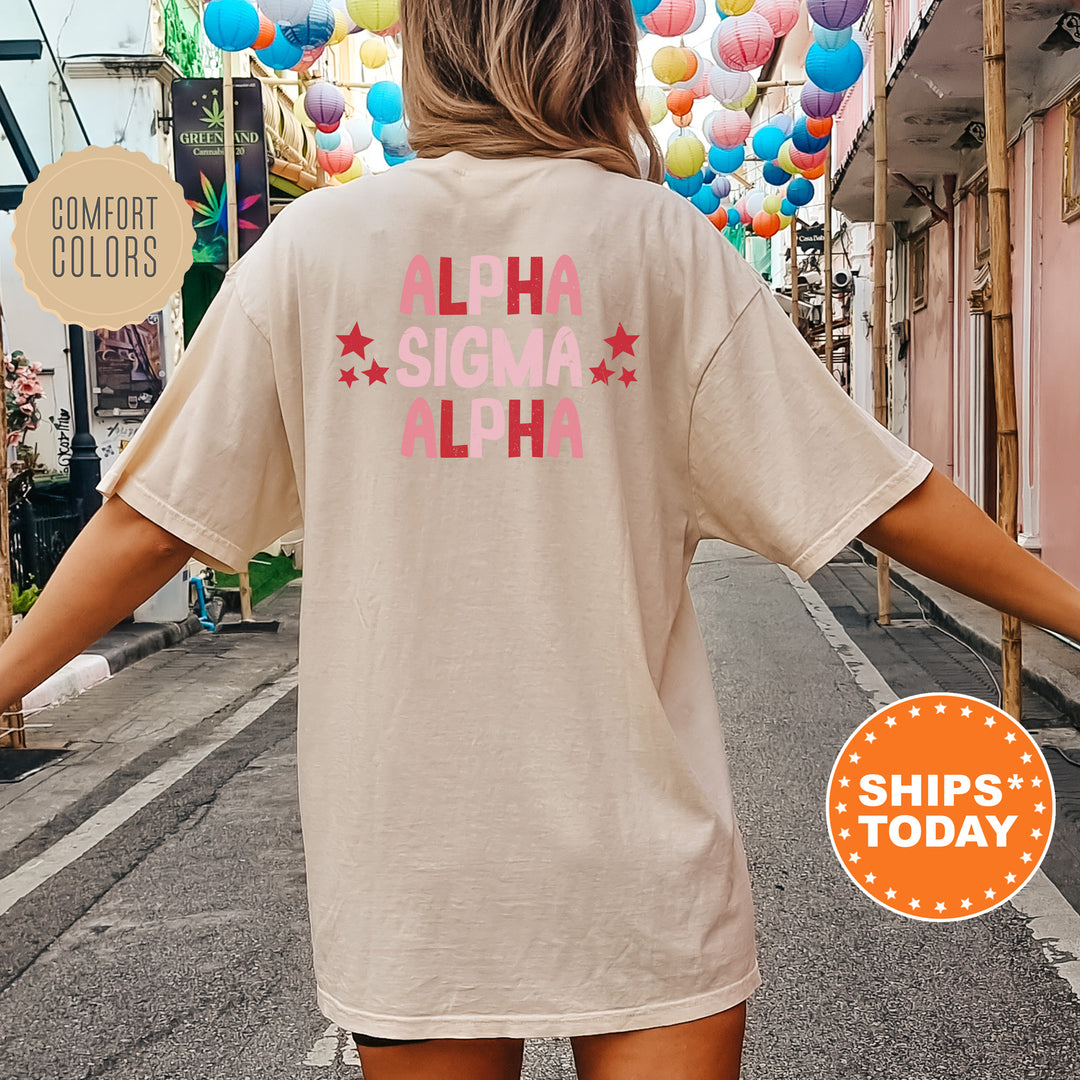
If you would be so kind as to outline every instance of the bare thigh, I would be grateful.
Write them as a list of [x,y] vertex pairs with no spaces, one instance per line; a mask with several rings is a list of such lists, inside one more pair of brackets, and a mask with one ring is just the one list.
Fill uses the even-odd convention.
[[668,1080],[738,1080],[746,1015],[746,1002],[706,1018],[680,1024],[632,1031],[573,1037],[571,1041],[579,1080],[655,1080],[658,1076]]
[[524,1040],[507,1038],[465,1039],[447,1038],[412,1044],[374,1047],[358,1046],[364,1080],[519,1080],[523,1060]]

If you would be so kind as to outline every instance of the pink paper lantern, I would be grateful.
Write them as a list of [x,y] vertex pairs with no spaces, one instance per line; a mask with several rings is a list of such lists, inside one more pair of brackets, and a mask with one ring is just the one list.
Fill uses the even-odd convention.
[[798,22],[801,0],[755,0],[753,10],[764,17],[769,23],[775,38],[782,37],[792,30]]
[[713,145],[726,149],[732,149],[745,143],[751,129],[751,119],[745,111],[717,110],[708,117],[704,126],[705,135]]
[[688,33],[694,23],[697,12],[696,0],[660,0],[658,6],[651,12],[643,17],[642,22],[650,32],[662,37],[675,37]]
[[828,152],[828,147],[814,153],[808,153],[801,151],[796,146],[791,146],[789,153],[792,163],[800,170],[811,170],[824,163]]
[[355,153],[353,144],[349,135],[343,131],[340,143],[332,150],[318,150],[316,155],[319,164],[330,176],[345,172],[352,166]]
[[744,15],[728,17],[722,21],[718,29],[716,39],[717,51],[720,61],[733,70],[740,71],[749,71],[765,64],[771,55],[775,44],[775,39],[769,22],[754,9]]

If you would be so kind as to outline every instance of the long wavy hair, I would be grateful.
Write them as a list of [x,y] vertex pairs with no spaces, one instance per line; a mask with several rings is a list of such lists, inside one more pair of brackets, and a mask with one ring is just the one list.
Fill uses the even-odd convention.
[[[636,85],[637,35],[631,0],[401,0],[402,86],[411,144],[419,157],[437,157],[457,149],[478,157],[541,156],[589,159],[610,170],[660,183],[664,177],[663,157],[640,105]],[[645,171],[634,146],[635,132],[647,149],[649,165]]]

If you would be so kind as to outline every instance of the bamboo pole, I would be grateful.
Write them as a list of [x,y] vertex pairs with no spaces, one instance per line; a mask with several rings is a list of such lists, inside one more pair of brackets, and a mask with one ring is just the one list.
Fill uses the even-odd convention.
[[[984,59],[983,63],[990,232],[991,326],[997,424],[998,483],[998,524],[1014,542],[1017,537],[1018,445],[1013,349],[1010,201],[1006,117],[1004,0],[983,0]],[[1022,636],[1019,618],[1002,613],[1002,653],[1003,711],[1021,721]]]
[[824,183],[824,316],[825,352],[824,361],[828,372],[833,373],[833,294],[832,209],[832,143],[831,138],[826,148]]
[[[875,166],[874,179],[874,194],[872,339],[875,417],[884,426],[888,427],[888,400],[886,390],[887,350],[886,323],[886,255],[888,154],[886,104],[886,40],[884,0],[873,0],[874,113],[873,120]],[[891,625],[891,592],[888,555],[877,550],[878,625]]]
[[799,300],[797,250],[797,217],[793,214],[790,225],[790,264],[791,286],[791,318],[795,326],[799,328]]
[[[7,408],[5,391],[4,406],[0,410],[0,445],[3,449],[3,481],[0,485],[0,644],[10,636],[12,629],[12,593],[10,569],[9,507],[7,473]],[[20,699],[3,707],[3,713],[0,717],[0,745],[7,748],[26,749],[26,742],[22,701]],[[6,379],[5,355],[0,337],[0,367]]]

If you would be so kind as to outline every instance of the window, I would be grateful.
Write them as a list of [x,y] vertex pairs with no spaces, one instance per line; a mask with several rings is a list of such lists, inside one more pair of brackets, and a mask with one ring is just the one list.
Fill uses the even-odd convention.
[[975,264],[978,268],[988,262],[990,253],[990,234],[989,205],[987,180],[985,173],[980,183],[973,191],[975,202]]
[[911,246],[911,293],[913,310],[919,310],[927,306],[927,272],[928,250],[928,231],[924,230],[912,239]]
[[1080,160],[1080,89],[1065,100],[1064,111],[1064,155],[1063,200],[1062,216],[1064,221],[1070,221],[1080,217]]

